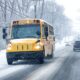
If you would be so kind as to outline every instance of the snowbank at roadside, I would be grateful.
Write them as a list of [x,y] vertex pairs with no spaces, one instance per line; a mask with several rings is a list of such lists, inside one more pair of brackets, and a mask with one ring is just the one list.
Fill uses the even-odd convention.
[[65,47],[65,43],[63,42],[57,42],[55,45],[55,49],[56,51],[59,50],[63,49]]

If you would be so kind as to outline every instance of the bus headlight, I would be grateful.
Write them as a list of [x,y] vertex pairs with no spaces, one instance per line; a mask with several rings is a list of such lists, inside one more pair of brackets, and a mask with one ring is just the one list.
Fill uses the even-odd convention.
[[11,44],[10,42],[7,47],[8,50],[10,50],[12,45]]
[[36,44],[35,47],[35,49],[41,49],[42,47],[40,44]]

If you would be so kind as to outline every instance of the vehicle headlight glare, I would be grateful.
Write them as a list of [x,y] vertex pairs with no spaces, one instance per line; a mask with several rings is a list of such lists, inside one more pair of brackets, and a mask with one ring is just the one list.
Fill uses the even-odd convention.
[[40,49],[41,48],[41,44],[40,46],[39,44],[35,46],[36,49]]
[[9,43],[7,47],[7,49],[9,49],[10,51],[11,47],[11,44]]
[[9,50],[12,48],[10,47],[6,48]]

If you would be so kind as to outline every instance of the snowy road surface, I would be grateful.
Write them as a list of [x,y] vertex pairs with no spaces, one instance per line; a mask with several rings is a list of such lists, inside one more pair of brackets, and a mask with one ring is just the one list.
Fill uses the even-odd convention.
[[8,65],[6,61],[6,57],[5,52],[4,50],[0,52],[1,53],[0,56],[0,80],[80,80],[80,68],[79,70],[80,66],[80,52],[74,52],[73,53],[72,48],[71,46],[67,46],[63,48],[62,48],[59,50],[55,51],[54,56],[54,58],[49,60],[44,60],[46,61],[42,64],[38,64],[37,62],[33,61],[19,61],[15,63],[12,65]]

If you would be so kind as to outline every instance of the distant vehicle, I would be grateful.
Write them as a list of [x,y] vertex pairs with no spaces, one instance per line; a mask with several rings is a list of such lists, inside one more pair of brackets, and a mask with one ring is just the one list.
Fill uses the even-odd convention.
[[70,46],[70,43],[66,43],[66,46]]
[[80,41],[75,41],[74,45],[73,46],[73,51],[80,51]]
[[[23,59],[30,60],[28,59],[33,59],[37,60],[36,59],[40,61],[40,63],[43,63],[44,62],[44,58],[46,57],[48,58],[52,58],[53,56],[54,49],[55,43],[54,30],[52,26],[43,20],[31,19],[27,20],[29,19],[25,20],[21,20],[13,21],[11,27],[9,27],[9,32],[10,38],[7,44],[7,48],[6,50],[7,56],[7,60],[8,64],[12,64],[13,62],[14,61]],[[6,34],[7,36],[6,30],[7,29],[3,29],[3,39],[6,39]]]

